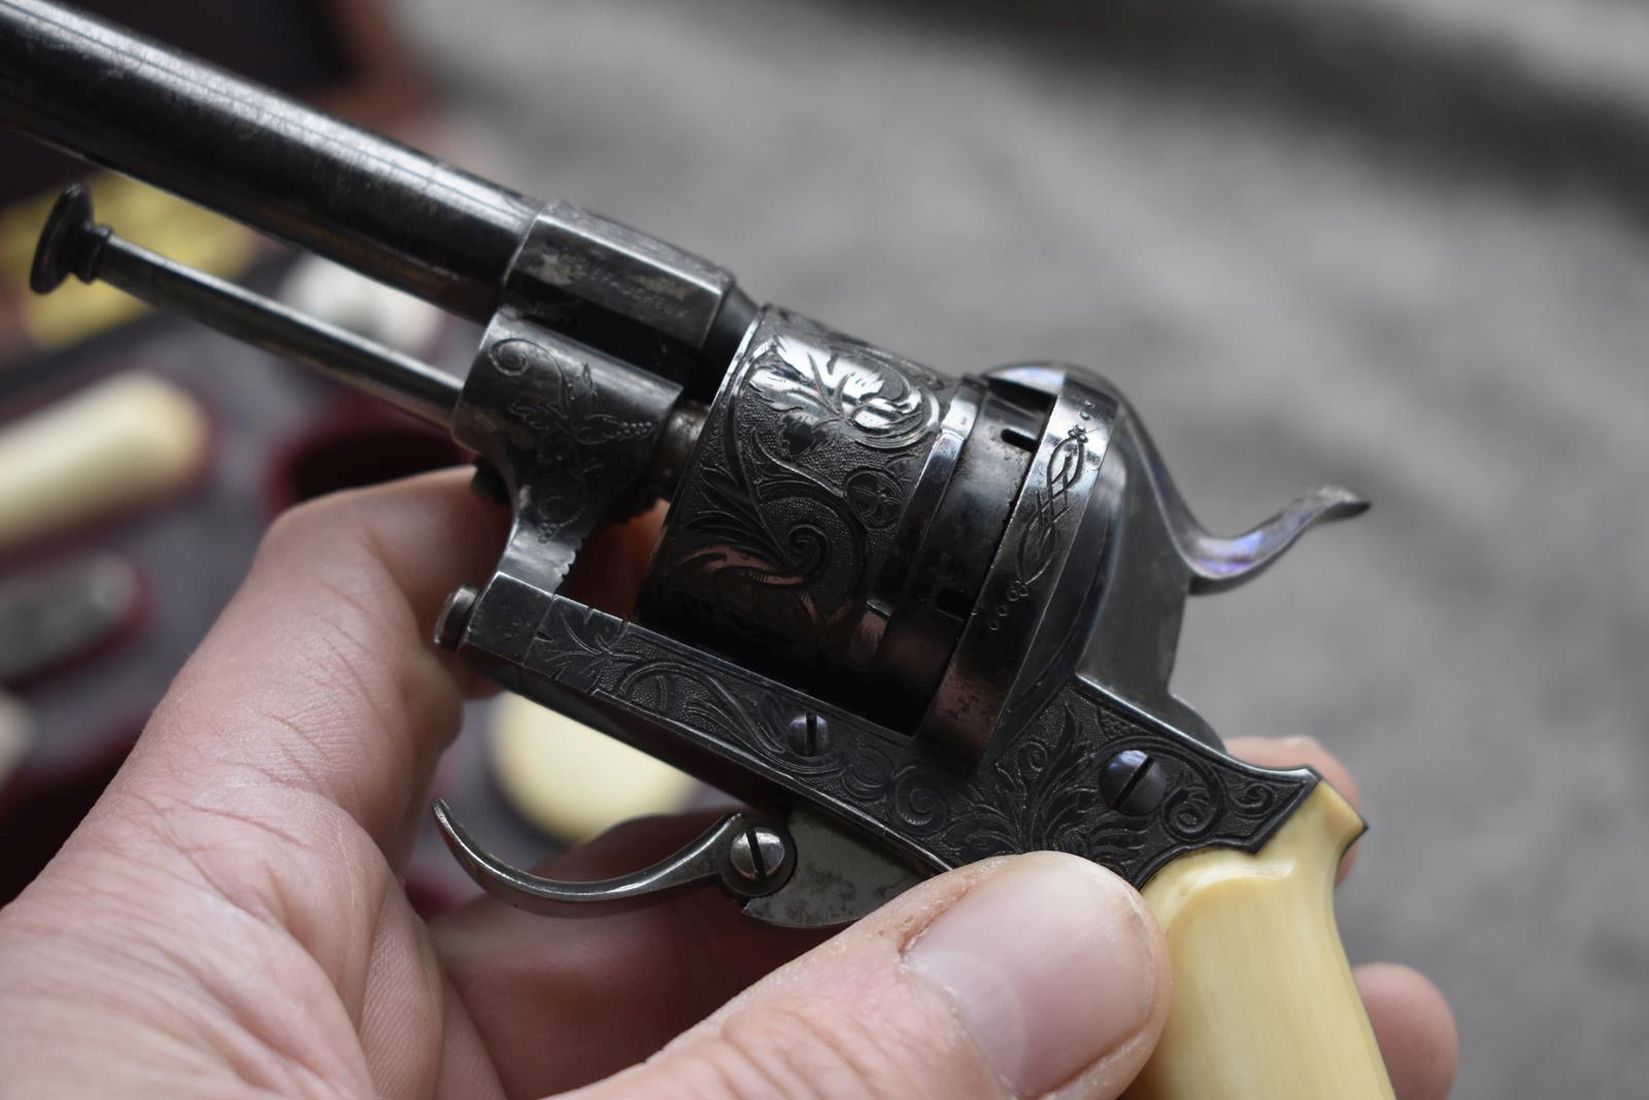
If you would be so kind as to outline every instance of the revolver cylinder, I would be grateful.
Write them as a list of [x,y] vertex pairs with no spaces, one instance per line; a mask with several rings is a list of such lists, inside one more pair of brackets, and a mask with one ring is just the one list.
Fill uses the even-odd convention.
[[641,620],[912,733],[944,723],[929,711],[971,615],[1049,416],[1044,398],[973,378],[953,379],[785,310],[768,309],[753,327],[706,416],[697,450],[674,494],[672,509],[638,607]]

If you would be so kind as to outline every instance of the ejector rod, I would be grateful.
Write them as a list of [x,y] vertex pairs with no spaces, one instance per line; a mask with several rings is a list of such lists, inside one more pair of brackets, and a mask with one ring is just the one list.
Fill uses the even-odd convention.
[[119,238],[110,228],[93,222],[91,198],[83,185],[74,184],[60,196],[45,227],[35,257],[30,284],[35,293],[48,294],[72,274],[84,282],[104,281],[150,304],[184,313],[219,331],[273,353],[288,356],[448,430],[462,389],[460,381],[426,364],[350,332],[303,315],[235,285],[191,269]]
[[0,0],[0,119],[80,158],[120,170],[476,321],[486,322],[498,304],[503,279],[541,204],[379,136],[346,124],[152,42],[44,0]]

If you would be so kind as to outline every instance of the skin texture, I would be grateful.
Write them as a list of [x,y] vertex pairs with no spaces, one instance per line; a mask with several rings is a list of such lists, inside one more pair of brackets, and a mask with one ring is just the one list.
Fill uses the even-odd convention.
[[[481,899],[428,925],[409,906],[398,875],[423,819],[435,760],[456,732],[461,701],[485,688],[424,642],[445,592],[485,578],[500,546],[506,517],[467,494],[461,474],[446,473],[324,499],[287,513],[270,532],[243,588],[176,681],[108,793],[41,877],[0,915],[0,1095],[537,1096],[589,1086],[588,1097],[1006,1096],[1016,1093],[1115,1098],[1147,1057],[1171,999],[1160,938],[1130,888],[1095,866],[1048,853],[990,861],[933,879],[831,940],[754,926],[713,890],[604,918],[547,922]],[[978,1041],[964,1023],[978,1015],[941,964],[958,952],[932,950],[985,928],[1006,874],[1029,889],[1060,891],[1113,921],[1062,990],[1057,973],[1014,1003],[1026,1035],[1057,1034],[1061,1003],[1126,1030],[1090,1051],[1067,1043],[1053,1056],[1004,1062],[1001,1035]],[[1358,978],[1402,1100],[1445,1096],[1458,1059],[1453,1023],[1440,994],[1412,970],[1364,967]],[[653,819],[631,823],[545,866],[551,874],[588,878],[635,867],[698,831],[703,820]],[[621,611],[641,574],[656,526],[645,520],[591,543],[574,586],[583,598]],[[1350,794],[1349,776],[1313,742],[1241,741],[1232,750],[1262,763],[1312,764]],[[1095,1001],[1107,975],[1126,975],[1139,1000],[1125,1012]]]

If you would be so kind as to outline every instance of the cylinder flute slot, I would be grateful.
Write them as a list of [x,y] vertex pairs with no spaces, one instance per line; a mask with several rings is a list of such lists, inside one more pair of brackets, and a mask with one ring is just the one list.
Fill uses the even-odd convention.
[[87,284],[100,279],[152,305],[181,312],[221,332],[275,354],[296,359],[344,383],[385,400],[422,419],[448,429],[463,385],[459,380],[424,363],[332,325],[305,316],[226,281],[186,267],[115,236],[108,227],[94,224],[90,195],[77,183],[62,192],[43,230],[31,273],[30,288],[41,295],[53,291],[71,274]]

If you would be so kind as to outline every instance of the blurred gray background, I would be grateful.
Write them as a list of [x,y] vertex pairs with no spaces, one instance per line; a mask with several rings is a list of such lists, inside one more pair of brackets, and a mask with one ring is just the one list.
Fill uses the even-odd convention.
[[453,101],[475,164],[532,193],[567,197],[730,265],[750,290],[951,371],[1040,356],[1095,365],[1132,395],[1201,516],[1214,528],[1243,529],[1316,481],[1344,480],[1376,501],[1368,518],[1315,535],[1251,589],[1193,605],[1176,684],[1225,734],[1316,734],[1355,768],[1373,829],[1339,910],[1353,959],[1402,959],[1431,973],[1454,1002],[1465,1042],[1459,1097],[1643,1097],[1649,1076],[1649,797],[1649,562],[1649,5],[1608,0],[1210,0],[1004,4],[407,0],[402,16]]

